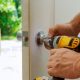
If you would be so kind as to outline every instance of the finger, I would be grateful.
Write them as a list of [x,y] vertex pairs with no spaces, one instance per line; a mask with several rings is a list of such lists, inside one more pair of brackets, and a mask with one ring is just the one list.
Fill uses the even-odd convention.
[[53,68],[49,68],[48,70],[48,74],[51,76],[59,77],[63,77],[61,74],[61,72],[60,74],[58,70],[53,70]]
[[51,76],[54,76],[52,70],[53,72],[53,68],[49,68],[48,70],[48,74]]
[[50,56],[54,55],[57,51],[57,49],[51,49],[50,52]]
[[51,28],[50,27],[48,32],[51,37],[59,35],[59,25],[55,25],[55,26]]
[[48,68],[52,68],[53,63],[52,62],[48,62],[47,68],[50,69]]
[[50,62],[54,61],[54,60],[56,57],[56,55],[53,55],[49,56],[48,62],[49,61]]
[[55,35],[54,30],[53,28],[49,28],[49,29],[48,33],[49,37],[53,37]]

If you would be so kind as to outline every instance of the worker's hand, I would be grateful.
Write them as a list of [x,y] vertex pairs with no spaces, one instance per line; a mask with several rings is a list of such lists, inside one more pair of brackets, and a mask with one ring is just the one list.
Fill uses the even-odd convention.
[[80,77],[80,54],[74,51],[64,48],[59,48],[61,49],[53,49],[50,51],[50,55],[48,63],[48,71],[49,75],[57,77],[68,78],[76,78]]
[[50,37],[55,36],[61,35],[74,36],[75,34],[75,32],[74,32],[71,24],[59,24],[55,25],[55,26],[50,28],[49,31],[49,35]]

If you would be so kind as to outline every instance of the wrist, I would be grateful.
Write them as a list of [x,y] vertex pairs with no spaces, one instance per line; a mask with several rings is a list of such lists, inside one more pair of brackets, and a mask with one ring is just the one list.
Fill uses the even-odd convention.
[[71,34],[74,36],[77,36],[80,31],[80,24],[74,25],[71,23],[70,22],[71,27],[70,25]]
[[72,28],[76,35],[80,32],[80,13],[74,17],[73,20],[70,21],[70,23],[72,26]]

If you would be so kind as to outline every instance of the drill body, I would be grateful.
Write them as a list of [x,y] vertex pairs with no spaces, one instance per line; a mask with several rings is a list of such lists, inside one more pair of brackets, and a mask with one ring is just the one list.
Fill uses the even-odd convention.
[[54,36],[56,37],[49,38],[45,38],[44,41],[44,45],[47,49],[60,48],[67,48],[73,50],[77,52],[80,52],[80,38],[79,37],[75,37],[63,36]]

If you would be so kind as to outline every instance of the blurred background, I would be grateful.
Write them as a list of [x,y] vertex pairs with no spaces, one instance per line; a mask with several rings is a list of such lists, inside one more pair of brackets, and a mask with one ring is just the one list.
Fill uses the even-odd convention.
[[0,46],[0,80],[22,80],[22,38],[21,40],[22,36],[22,7],[21,0],[0,0],[0,33],[1,37]]
[[22,23],[22,16],[21,15],[22,13],[21,0],[0,0],[0,23],[1,35],[1,39],[4,40],[8,40],[15,39],[17,34],[17,33],[21,31]]

